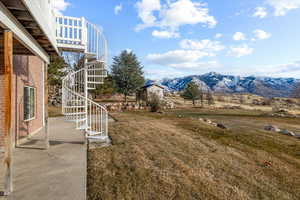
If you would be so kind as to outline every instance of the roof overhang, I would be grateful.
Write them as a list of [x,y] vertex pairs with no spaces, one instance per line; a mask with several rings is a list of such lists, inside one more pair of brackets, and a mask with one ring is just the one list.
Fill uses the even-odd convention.
[[7,29],[13,31],[14,37],[21,45],[25,47],[31,52],[35,55],[39,56],[43,60],[49,64],[49,55],[53,54],[58,55],[59,53],[58,49],[56,45],[55,35],[49,32],[53,30],[49,26],[48,33],[47,30],[47,25],[43,25],[42,20],[38,20],[36,19],[38,11],[40,16],[44,14],[33,4],[33,0],[0,0],[0,25],[3,29]]

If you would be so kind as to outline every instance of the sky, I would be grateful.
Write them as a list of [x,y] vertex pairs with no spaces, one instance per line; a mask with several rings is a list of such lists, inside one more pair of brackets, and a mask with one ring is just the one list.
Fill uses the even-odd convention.
[[75,17],[85,17],[91,22],[102,27],[109,45],[110,64],[113,57],[119,55],[122,50],[134,51],[144,68],[146,78],[155,79],[170,78],[207,73],[212,71],[225,74],[246,76],[250,75],[263,76],[300,78],[300,0],[53,0],[56,12]]

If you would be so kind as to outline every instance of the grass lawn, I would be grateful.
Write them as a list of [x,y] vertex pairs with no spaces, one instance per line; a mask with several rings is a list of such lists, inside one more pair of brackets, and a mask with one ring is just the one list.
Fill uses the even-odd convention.
[[[261,111],[187,109],[170,111],[163,114],[143,112],[142,111],[117,113],[113,114],[119,121],[110,124],[109,129],[113,144],[109,147],[89,150],[88,155],[88,200],[111,199],[151,199],[155,200],[166,199],[228,199],[232,200],[251,199],[296,199],[300,199],[300,140],[295,138],[265,131],[262,128],[269,123],[300,133],[300,119],[286,118],[271,118]],[[198,120],[199,117],[205,117],[217,122],[223,122],[230,130],[223,130],[206,124]]]
[[58,117],[63,116],[62,113],[62,108],[59,106],[60,107],[50,106],[49,105],[48,110],[49,117]]

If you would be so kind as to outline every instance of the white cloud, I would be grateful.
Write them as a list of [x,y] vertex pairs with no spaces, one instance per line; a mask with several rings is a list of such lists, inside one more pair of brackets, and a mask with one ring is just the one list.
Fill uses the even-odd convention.
[[165,68],[156,69],[151,68],[147,69],[146,67],[145,71],[145,75],[147,78],[154,79],[159,80],[157,79],[162,79],[167,77],[170,78],[174,78],[182,76],[183,74],[180,70],[172,68],[167,67]]
[[122,11],[123,7],[121,3],[120,4],[115,6],[114,11],[115,15],[117,15]]
[[169,51],[165,53],[159,54],[148,54],[146,58],[146,59],[152,63],[160,65],[163,65],[175,68],[193,68],[199,66],[202,62],[199,61],[201,58],[214,56],[214,54],[208,52],[197,50],[176,50],[172,51]]
[[240,32],[236,32],[233,36],[233,39],[237,41],[244,40],[246,40],[246,37],[244,33]]
[[210,27],[214,27],[217,23],[217,22],[214,17],[209,15],[209,10],[206,6],[206,4],[190,1],[192,0],[179,0],[177,1],[173,1],[175,2],[169,1],[168,3],[161,12],[162,19],[161,21],[161,25],[166,27],[177,28],[182,25],[190,24],[191,25],[197,24],[201,23]]
[[281,77],[293,77],[300,78],[300,60],[296,61],[285,64],[265,65],[261,65],[253,66],[247,70],[245,69],[241,72],[239,72],[246,75],[253,74],[254,74],[258,76],[262,76]]
[[240,46],[231,47],[229,53],[229,55],[237,57],[240,57],[252,54],[254,50],[254,49],[249,47],[247,44],[244,44]]
[[258,39],[256,40],[262,40],[267,39],[271,37],[271,34],[266,32],[262,30],[256,29],[258,30],[254,30],[253,32],[255,36],[255,39],[252,39],[254,40]]
[[139,17],[142,21],[144,23],[137,26],[137,30],[139,30],[148,27],[155,26],[156,21],[157,19],[154,14],[154,11],[159,11],[161,8],[160,0],[144,0],[137,2],[136,5],[138,12]]
[[176,32],[166,31],[161,31],[155,30],[152,32],[152,36],[159,38],[176,38],[180,37],[180,34]]
[[52,0],[52,5],[53,9],[56,14],[60,14],[61,15],[63,11],[65,11],[70,4],[70,3],[64,0]]
[[225,47],[218,41],[212,41],[207,39],[205,40],[195,40],[185,39],[180,42],[180,47],[184,49],[197,50],[202,50],[208,52],[215,52],[223,50]]
[[218,39],[224,36],[222,35],[224,34],[219,33],[218,32],[215,36],[216,39]]
[[287,12],[291,10],[300,8],[300,0],[265,0],[267,3],[275,9],[275,16],[282,16],[286,15]]
[[253,17],[265,18],[268,14],[266,10],[266,8],[262,7],[256,7],[255,10],[255,14],[254,12]]
[[201,24],[211,28],[215,26],[217,22],[213,16],[209,15],[209,10],[206,4],[197,2],[190,0],[176,0],[178,1],[171,0],[167,0],[165,4],[161,4],[159,0],[140,0],[136,5],[138,12],[138,17],[142,20],[142,24],[137,25],[136,30],[138,31],[148,27],[158,27],[162,29],[170,32],[174,32],[178,30],[182,25],[190,25]]

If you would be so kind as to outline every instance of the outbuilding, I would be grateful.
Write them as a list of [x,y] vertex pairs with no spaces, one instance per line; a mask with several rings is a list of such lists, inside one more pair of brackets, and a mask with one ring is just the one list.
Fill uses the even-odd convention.
[[143,101],[147,102],[151,99],[149,99],[153,93],[154,94],[157,95],[160,99],[164,99],[164,87],[156,83],[151,83],[153,84],[149,84],[142,87],[137,91],[136,98],[138,102]]

